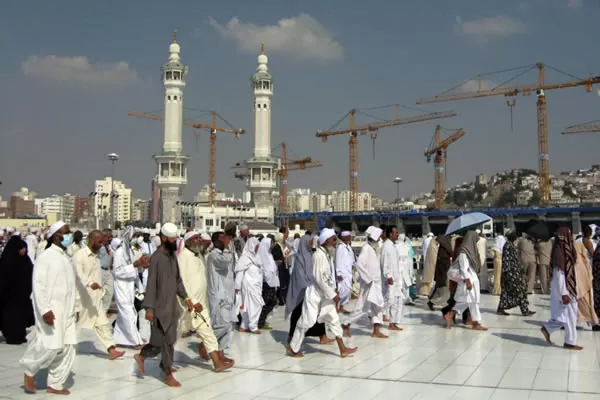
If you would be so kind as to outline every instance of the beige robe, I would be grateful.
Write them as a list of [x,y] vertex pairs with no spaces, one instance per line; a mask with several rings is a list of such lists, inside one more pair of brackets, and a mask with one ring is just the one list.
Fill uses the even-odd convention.
[[592,291],[592,271],[589,262],[585,246],[580,242],[576,242],[575,247],[577,254],[577,259],[575,264],[575,268],[577,291],[578,321],[582,323],[588,322],[597,325],[599,321],[594,309],[594,305]]
[[423,296],[428,296],[432,288],[435,274],[435,268],[437,263],[437,259],[439,248],[439,242],[434,239],[429,245],[427,250],[427,254],[425,258],[426,262],[424,265],[420,290],[419,294]]

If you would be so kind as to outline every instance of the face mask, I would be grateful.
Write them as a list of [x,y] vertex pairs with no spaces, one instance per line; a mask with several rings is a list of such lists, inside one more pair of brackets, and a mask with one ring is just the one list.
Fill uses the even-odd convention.
[[73,238],[72,234],[67,234],[63,235],[63,241],[62,239],[61,245],[65,248],[69,247],[73,242]]
[[406,236],[404,236],[406,235],[402,233],[400,234],[399,235],[399,239],[400,241],[404,241]]

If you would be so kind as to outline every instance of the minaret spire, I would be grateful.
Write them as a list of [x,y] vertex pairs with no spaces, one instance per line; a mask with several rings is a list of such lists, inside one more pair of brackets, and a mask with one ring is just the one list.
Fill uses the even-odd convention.
[[177,29],[173,30],[173,43],[177,43],[177,30],[175,30]]
[[259,54],[263,55],[265,54],[264,43],[264,41],[261,41],[261,53]]

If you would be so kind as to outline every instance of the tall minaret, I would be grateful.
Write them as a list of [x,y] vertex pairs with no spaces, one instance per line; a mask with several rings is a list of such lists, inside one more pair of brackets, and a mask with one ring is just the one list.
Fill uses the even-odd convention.
[[182,153],[182,128],[183,106],[183,91],[188,71],[188,68],[181,63],[180,54],[180,47],[176,40],[176,30],[173,35],[173,41],[170,45],[168,62],[161,67],[163,85],[165,89],[164,102],[164,140],[162,152],[153,156],[158,168],[157,175],[157,183],[160,189],[160,203],[161,207],[160,218],[160,223],[177,222],[176,209],[176,203],[181,200],[183,189],[187,183],[187,169],[186,165],[190,158]]
[[264,43],[262,43],[256,72],[251,78],[254,97],[254,118],[255,144],[253,157],[247,161],[249,168],[250,177],[248,181],[248,187],[252,195],[252,199],[256,205],[260,205],[264,206],[272,204],[272,194],[276,187],[276,179],[275,174],[277,167],[277,160],[271,156],[271,100],[273,93],[273,80],[271,75],[268,71],[268,59],[264,52]]

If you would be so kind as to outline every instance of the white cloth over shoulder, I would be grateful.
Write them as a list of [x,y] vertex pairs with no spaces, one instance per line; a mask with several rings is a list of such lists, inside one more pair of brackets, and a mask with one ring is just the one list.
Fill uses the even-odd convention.
[[278,273],[278,269],[270,250],[271,248],[271,238],[265,238],[261,240],[258,252],[261,262],[263,268],[264,280],[271,288],[276,288],[280,286],[280,283]]
[[[115,302],[117,307],[117,317],[113,334],[115,342],[120,345],[131,346],[137,346],[143,344],[143,340],[136,324],[138,318],[138,314],[134,305],[134,300],[136,293],[136,286],[140,281],[138,269],[129,261],[125,253],[126,249],[121,247],[113,252],[113,277]],[[141,256],[141,252],[135,252],[131,262],[136,262]]]

